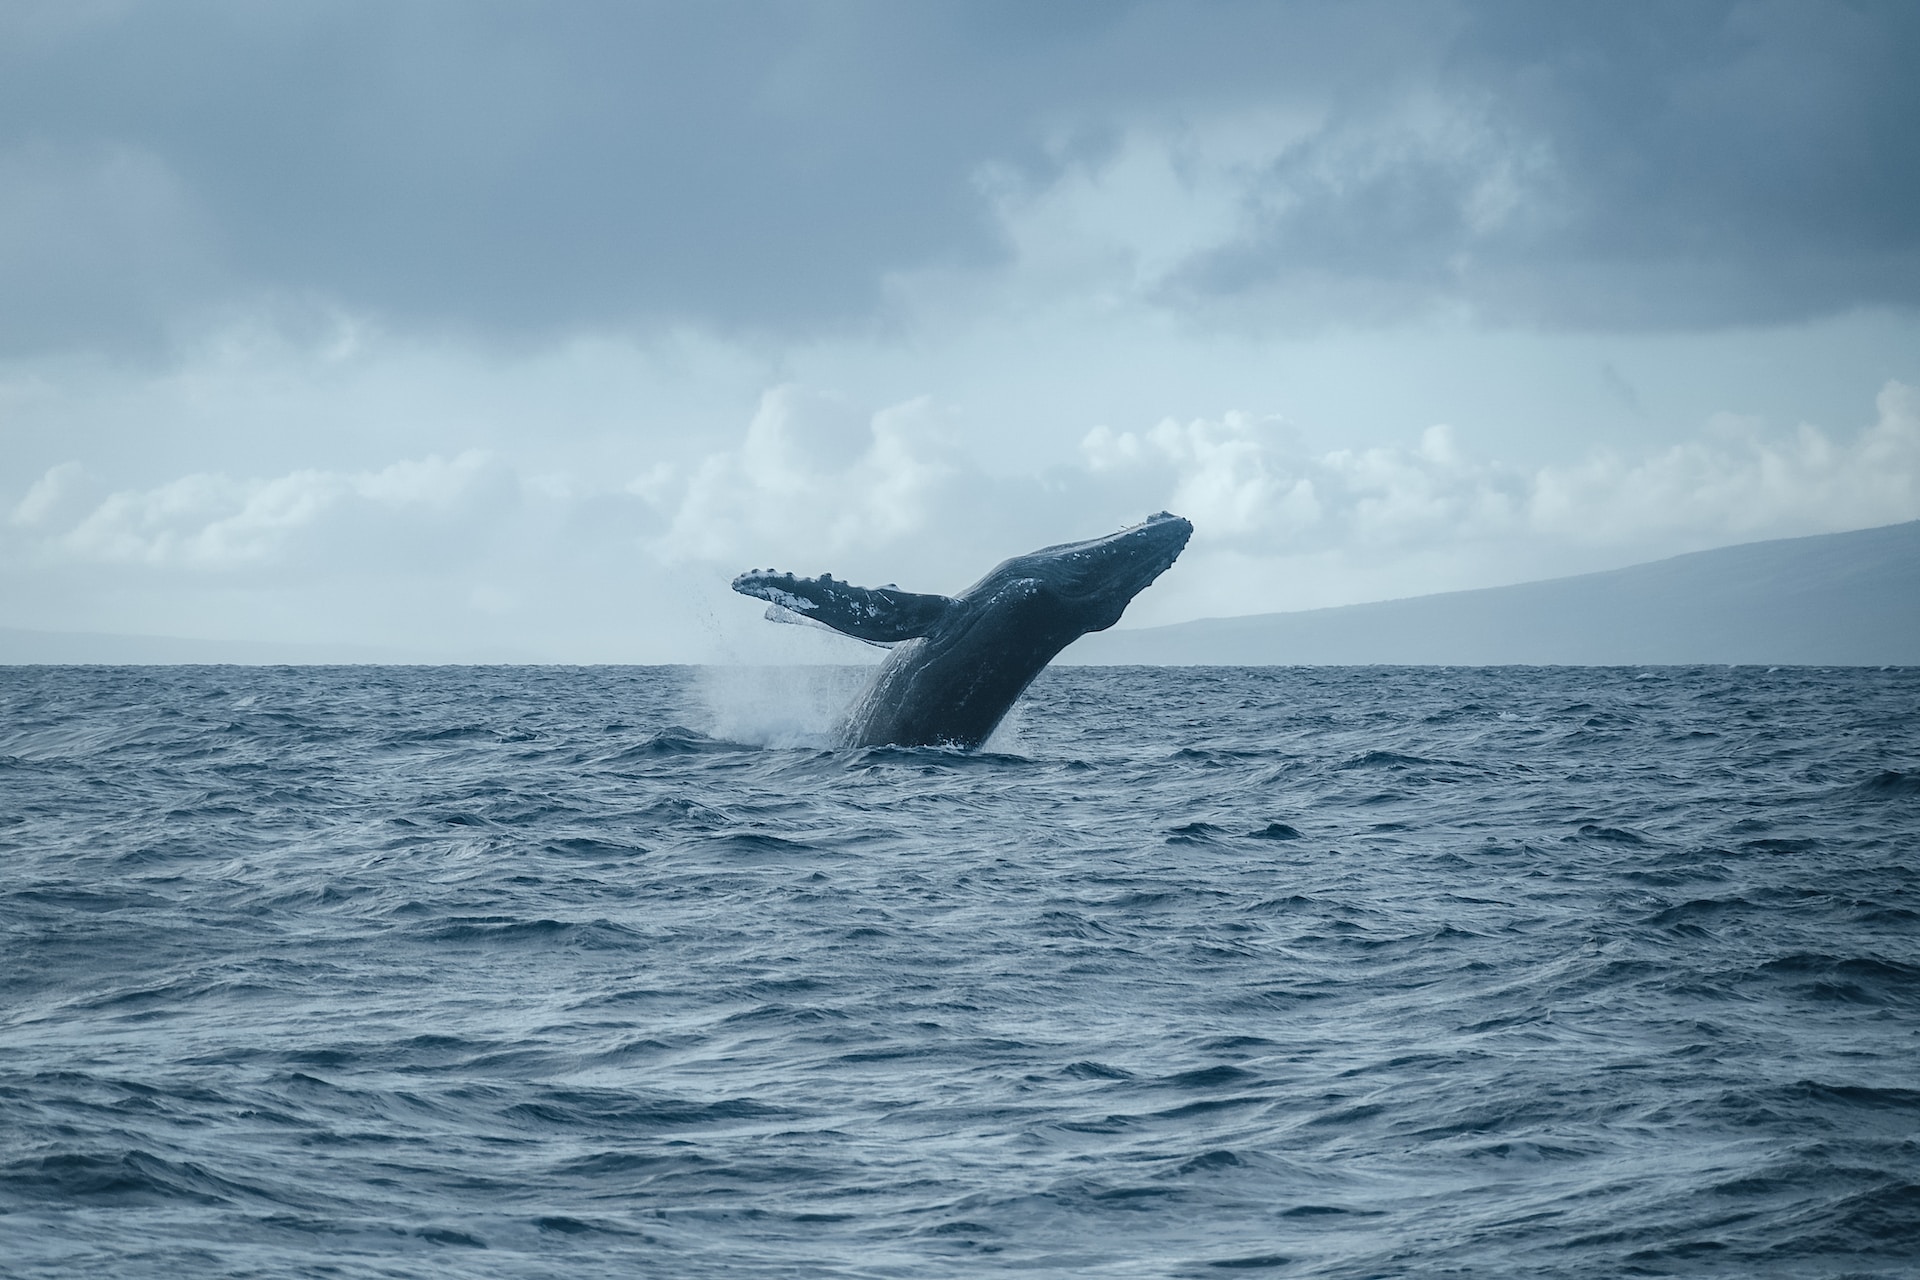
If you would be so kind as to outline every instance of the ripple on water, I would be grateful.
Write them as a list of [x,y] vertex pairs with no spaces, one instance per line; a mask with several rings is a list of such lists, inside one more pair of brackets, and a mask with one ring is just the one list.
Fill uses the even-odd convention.
[[727,675],[681,669],[0,669],[0,1018],[0,1250],[10,1274],[703,1275],[1251,1274],[1328,1275],[1902,1274],[1920,1245],[1912,1031],[1920,1002],[1920,672],[1787,669],[1075,669],[1046,672],[992,752],[827,748],[827,727],[860,673]]

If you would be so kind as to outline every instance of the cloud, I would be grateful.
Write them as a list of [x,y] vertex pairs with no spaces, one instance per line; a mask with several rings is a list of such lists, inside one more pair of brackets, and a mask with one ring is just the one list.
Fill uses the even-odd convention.
[[[123,341],[130,314],[162,329],[176,317],[137,306],[141,277],[172,271],[176,305],[201,307],[210,292],[239,305],[316,298],[408,327],[543,339],[596,328],[683,323],[780,329],[861,315],[876,297],[884,271],[906,262],[992,254],[992,232],[969,188],[985,135],[1008,136],[997,101],[941,67],[970,51],[948,40],[956,15],[874,6],[862,13],[788,6],[598,5],[555,18],[495,5],[288,2],[268,9],[221,2],[118,5],[54,23],[33,3],[0,16],[0,162],[0,208],[46,206],[77,226],[119,227],[126,182],[92,177],[99,156],[124,156],[162,211],[109,238],[99,260],[55,255],[65,320],[8,336],[20,350],[82,339],[109,346]],[[38,263],[73,237],[51,216],[14,229],[15,252],[0,257],[31,283]],[[44,186],[20,156],[63,178],[58,201],[32,199]]]
[[1373,321],[1427,308],[1462,310],[1492,323],[1611,328],[1687,327],[1786,322],[1856,306],[1920,302],[1920,139],[1894,122],[1920,113],[1920,87],[1896,68],[1920,51],[1920,13],[1905,5],[1823,6],[1739,2],[1690,6],[1547,6],[1490,3],[1459,6],[1443,60],[1326,119],[1325,126],[1276,157],[1246,188],[1250,215],[1240,236],[1196,257],[1172,283],[1188,307],[1214,301],[1244,319],[1280,312]]
[[1407,553],[1500,540],[1541,540],[1631,552],[1872,526],[1920,517],[1920,390],[1892,381],[1877,396],[1877,422],[1847,439],[1804,423],[1789,433],[1770,432],[1754,422],[1722,417],[1697,439],[1632,458],[1605,450],[1569,463],[1520,468],[1468,453],[1446,425],[1427,428],[1417,446],[1309,451],[1284,421],[1231,413],[1218,420],[1164,421],[1142,434],[1095,428],[1081,442],[1086,469],[1093,477],[1153,487],[1196,525],[1195,549],[1281,557],[1342,551],[1360,554]]
[[[142,565],[154,568],[220,571],[279,562],[297,534],[327,519],[352,519],[355,512],[446,512],[471,492],[490,459],[475,450],[449,460],[435,457],[397,462],[377,472],[346,473],[307,469],[271,478],[238,479],[215,473],[191,474],[146,490],[113,492],[69,530],[47,537],[45,549],[59,557],[81,562]],[[55,467],[16,508],[16,523],[37,524],[52,502],[44,496],[73,472]],[[24,510],[34,518],[19,519]]]
[[841,399],[791,383],[766,392],[738,447],[707,454],[676,491],[671,474],[655,467],[628,487],[671,511],[669,528],[652,546],[669,563],[692,559],[717,562],[778,553],[798,557],[831,557],[858,550],[860,560],[926,529],[938,517],[958,468],[947,421],[929,398],[918,398],[864,416]]
[[[446,448],[363,466],[203,467],[131,483],[108,479],[109,453],[19,476],[0,525],[0,593],[10,625],[298,640],[316,636],[461,654],[514,652],[561,659],[704,661],[722,653],[757,654],[757,610],[725,591],[734,572],[766,565],[918,590],[959,591],[1004,556],[1113,529],[1165,507],[1195,520],[1197,532],[1182,562],[1129,611],[1128,625],[1340,603],[1563,574],[1756,538],[1838,530],[1920,517],[1920,390],[1887,382],[1870,423],[1852,431],[1721,415],[1680,443],[1616,444],[1542,462],[1506,461],[1443,424],[1399,441],[1331,448],[1285,418],[1235,412],[1084,431],[1071,462],[1036,461],[1015,449],[990,468],[970,451],[967,413],[932,397],[865,401],[796,382],[774,385],[720,437],[605,441],[583,432],[573,450]],[[248,388],[244,405],[273,407]]]
[[668,525],[648,546],[661,561],[720,574],[760,564],[945,590],[958,589],[1003,555],[1112,528],[1165,508],[1191,518],[1197,531],[1181,570],[1139,610],[1135,622],[1350,602],[1574,572],[1750,539],[1847,529],[1920,517],[1920,393],[1895,381],[1879,393],[1877,422],[1857,432],[1836,434],[1806,423],[1786,432],[1722,416],[1686,443],[1635,452],[1601,449],[1567,461],[1522,466],[1477,452],[1446,424],[1427,427],[1412,444],[1320,449],[1285,419],[1231,412],[1213,419],[1167,419],[1138,432],[1095,426],[1082,439],[1078,466],[1034,474],[982,472],[952,447],[959,430],[951,414],[922,399],[867,414],[836,398],[796,385],[770,390],[737,446],[710,454],[685,474],[657,469],[636,482]]
[[1391,321],[1438,306],[1478,305],[1483,260],[1537,250],[1563,223],[1567,181],[1550,137],[1502,110],[1502,104],[1482,89],[1416,81],[1386,101],[1321,118],[1309,129],[1269,135],[1278,145],[1234,173],[1239,219],[1164,274],[1157,293],[1164,304],[1316,325],[1332,320]]
[[35,482],[13,509],[10,520],[13,525],[29,527],[41,524],[54,514],[77,486],[84,473],[82,466],[77,462],[69,461],[50,468]]
[[46,346],[138,343],[173,323],[176,317],[206,306],[229,285],[213,256],[193,191],[165,158],[150,149],[110,138],[54,145],[43,138],[5,139],[0,129],[0,288],[8,302],[0,311],[0,352]]
[[1670,447],[1638,460],[1602,453],[1576,465],[1542,468],[1532,479],[1524,514],[1528,530],[1580,541],[1631,545],[1651,537],[1704,534],[1720,539],[1860,528],[1920,517],[1920,390],[1892,381],[1877,396],[1878,421],[1850,439],[1835,439],[1814,425],[1802,424],[1790,433],[1772,435],[1750,420],[1722,416],[1705,438]]
[[978,282],[1014,270],[1025,291],[1128,301],[1190,318],[1257,326],[1396,321],[1426,310],[1541,326],[1661,327],[1787,321],[1863,305],[1920,303],[1920,12],[1909,5],[1797,5],[1728,0],[1689,6],[1547,6],[1491,0],[1045,6],[954,3],[591,6],[536,18],[514,5],[225,2],[81,6],[29,0],[0,13],[0,287],[0,352],[124,348],[170,341],[207,314],[248,307],[339,307],[401,328],[544,342],[587,331],[698,328],[793,339],[898,320],[892,281],[930,271]]

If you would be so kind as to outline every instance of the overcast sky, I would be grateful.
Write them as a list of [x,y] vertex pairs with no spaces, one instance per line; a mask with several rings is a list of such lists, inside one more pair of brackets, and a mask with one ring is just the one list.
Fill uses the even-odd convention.
[[815,654],[724,584],[760,565],[953,592],[1008,555],[1175,510],[1197,525],[1187,556],[1129,611],[1128,625],[1337,604],[1576,572],[1728,543],[1920,518],[1920,4],[1893,3],[686,3],[10,2],[0,7],[0,627],[370,645],[431,657],[715,661]]

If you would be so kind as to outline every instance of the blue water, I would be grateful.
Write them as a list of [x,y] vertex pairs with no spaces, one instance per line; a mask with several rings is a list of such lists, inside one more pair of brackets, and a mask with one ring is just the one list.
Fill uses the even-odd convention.
[[7,1276],[1173,1276],[1912,1275],[1920,1252],[1920,670],[1051,670],[984,754],[823,748],[827,716],[856,673],[660,669],[10,668],[0,670],[0,1262]]

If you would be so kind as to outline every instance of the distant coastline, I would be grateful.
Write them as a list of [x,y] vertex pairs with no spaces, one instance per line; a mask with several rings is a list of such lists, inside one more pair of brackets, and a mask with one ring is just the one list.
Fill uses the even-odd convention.
[[1086,665],[1724,665],[1920,665],[1920,520],[1865,530],[1741,544],[1613,570],[1500,587],[1297,612],[1214,619],[1086,636],[1059,659]]

